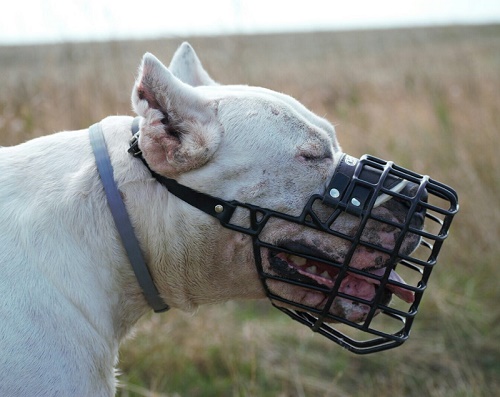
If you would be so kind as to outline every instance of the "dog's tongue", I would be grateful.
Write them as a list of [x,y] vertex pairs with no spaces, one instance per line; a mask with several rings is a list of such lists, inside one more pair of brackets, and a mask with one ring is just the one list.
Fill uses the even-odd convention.
[[[395,285],[387,283],[385,287],[392,292],[401,299],[408,303],[413,303],[415,299],[413,292],[405,288],[399,287]],[[389,276],[389,280],[397,282],[401,284],[407,284],[399,275],[396,271],[392,270]],[[382,277],[385,273],[386,269],[384,268],[374,270],[370,270],[369,273]]]

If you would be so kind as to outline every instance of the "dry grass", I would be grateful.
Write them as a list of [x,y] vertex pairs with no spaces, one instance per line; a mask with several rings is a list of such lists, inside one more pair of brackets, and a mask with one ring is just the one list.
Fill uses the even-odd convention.
[[[203,308],[194,316],[174,312],[149,317],[140,323],[136,337],[124,344],[121,355],[122,381],[120,396],[364,396],[396,395],[415,396],[491,396],[500,394],[500,336],[499,281],[500,187],[500,26],[485,26],[386,31],[240,37],[196,38],[189,39],[213,76],[221,82],[261,85],[291,94],[318,113],[334,122],[345,151],[354,155],[369,153],[392,160],[454,186],[459,192],[461,211],[455,222],[440,263],[436,269],[409,342],[396,350],[365,357],[353,356],[283,316],[266,303],[235,303]],[[0,145],[7,145],[59,130],[84,128],[109,114],[130,114],[129,95],[142,52],[151,51],[167,62],[181,39],[141,42],[121,42],[0,49]]]

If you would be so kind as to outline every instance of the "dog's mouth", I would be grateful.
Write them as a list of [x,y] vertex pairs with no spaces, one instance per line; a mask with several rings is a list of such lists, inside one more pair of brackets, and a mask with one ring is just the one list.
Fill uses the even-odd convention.
[[[321,304],[316,309],[321,309],[321,305],[327,300],[329,294],[335,285],[341,271],[342,265],[335,266],[314,249],[298,244],[287,244],[284,251],[269,251],[269,263],[272,270],[279,276],[295,282],[305,287],[298,286],[297,288],[306,289],[311,285],[315,295],[322,294]],[[386,276],[387,267],[357,269],[353,267],[354,271],[347,271],[340,282],[338,290],[343,296],[356,298],[349,303],[358,307],[364,307],[366,313],[380,288],[382,281]],[[412,290],[406,288],[407,284],[395,270],[391,269],[388,278],[383,287],[381,303],[386,306],[391,300],[393,295],[410,304],[416,299]],[[288,252],[293,251],[297,256]]]

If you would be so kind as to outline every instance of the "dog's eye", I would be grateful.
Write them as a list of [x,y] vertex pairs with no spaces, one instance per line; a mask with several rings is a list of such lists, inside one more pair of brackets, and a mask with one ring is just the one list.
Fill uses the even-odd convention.
[[310,162],[314,162],[323,161],[328,159],[332,159],[332,155],[331,151],[325,151],[323,152],[300,152],[298,156],[299,160]]
[[300,161],[311,162],[318,162],[333,158],[332,149],[328,143],[324,141],[316,140],[313,140],[306,142],[297,147],[297,157]]
[[306,161],[316,161],[320,159],[320,156],[311,154],[304,154],[300,155],[300,158]]

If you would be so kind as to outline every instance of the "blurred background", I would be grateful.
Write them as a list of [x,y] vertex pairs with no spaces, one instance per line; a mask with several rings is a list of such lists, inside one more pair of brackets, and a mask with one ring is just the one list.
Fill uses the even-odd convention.
[[85,128],[110,114],[132,114],[129,97],[142,53],[150,51],[167,64],[179,43],[188,39],[214,79],[224,84],[239,83],[262,86],[292,95],[314,111],[334,123],[344,151],[357,156],[368,153],[385,158],[450,185],[458,191],[461,208],[424,297],[409,341],[397,349],[369,356],[355,356],[286,317],[267,302],[233,302],[201,308],[193,315],[173,310],[163,315],[150,315],[139,322],[135,336],[124,343],[121,350],[119,396],[384,396],[500,396],[500,287],[500,243],[500,126],[500,3],[496,1],[351,1],[345,2],[311,0],[304,2],[262,0],[180,1],[156,1],[130,3],[111,0],[36,1],[3,3],[0,35],[0,145],[11,145],[56,131]]
[[22,2],[7,1],[2,5],[4,18],[0,27],[0,43],[44,43],[49,42],[157,38],[174,35],[178,36],[244,34],[370,28],[456,24],[492,23],[500,21],[500,6],[496,0],[408,0],[403,2],[396,0],[381,0],[377,1],[353,0],[346,2],[323,0],[296,1],[278,0],[217,0],[209,2],[198,0],[171,1],[165,0],[150,0],[146,3],[114,0],[73,0],[69,2],[62,0],[26,0]]

